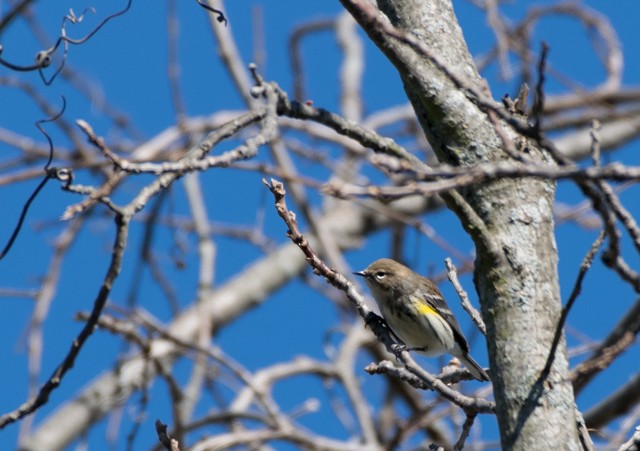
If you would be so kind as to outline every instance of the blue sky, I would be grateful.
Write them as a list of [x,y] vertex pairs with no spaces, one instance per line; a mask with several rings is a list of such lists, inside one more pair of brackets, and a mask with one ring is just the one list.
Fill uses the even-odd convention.
[[[166,76],[166,5],[134,2],[129,13],[110,22],[86,44],[70,47],[68,64],[89,80],[94,94],[88,99],[80,96],[61,78],[45,89],[36,73],[16,74],[0,67],[0,77],[17,76],[32,83],[53,105],[61,105],[60,95],[67,97],[66,121],[84,118],[106,139],[122,137],[122,131],[113,129],[99,107],[104,98],[128,115],[137,133],[128,137],[132,144],[153,136],[175,123]],[[322,359],[326,324],[338,321],[338,312],[317,292],[305,288],[297,281],[274,295],[272,300],[223,331],[216,342],[251,371],[305,353]],[[72,319],[76,311],[89,309],[106,268],[113,234],[112,223],[98,214],[77,240],[65,262],[58,290],[46,322],[41,381],[45,379],[62,358],[81,325]],[[194,116],[244,108],[219,60],[204,11],[194,2],[179,1],[181,82],[188,114]],[[253,59],[252,21],[250,12],[259,6],[263,16],[266,62],[260,69],[267,80],[275,80],[285,90],[292,91],[287,41],[293,27],[311,19],[333,18],[342,10],[338,1],[237,1],[227,3],[226,14],[245,62]],[[36,289],[51,257],[51,244],[63,227],[57,220],[67,205],[81,199],[63,192],[52,181],[36,200],[12,252],[0,264],[0,289]],[[285,242],[284,226],[273,210],[271,198],[260,182],[261,175],[235,170],[215,170],[201,175],[202,182],[210,188],[207,204],[213,222],[252,225],[260,211],[265,211],[265,232],[274,244]],[[595,341],[603,337],[637,297],[597,260],[568,321],[571,327]],[[25,400],[27,387],[24,336],[34,304],[28,299],[6,295],[0,303],[0,313],[9,320],[0,332],[5,369],[0,379],[7,388],[0,401],[2,413],[13,409]],[[546,41],[551,47],[550,63],[588,88],[602,82],[603,70],[589,50],[587,36],[576,23],[562,18],[544,21],[534,35],[534,42]],[[340,57],[334,35],[327,31],[304,40],[303,50],[308,97],[317,105],[334,111],[338,108],[337,73]],[[73,369],[38,416],[38,421],[100,372],[109,369],[121,348],[108,333],[100,332],[93,335]],[[367,42],[363,94],[367,113],[406,102],[399,79],[392,66]],[[625,50],[624,82],[635,85],[640,75],[637,26],[640,8],[639,2],[591,2],[584,2],[608,16]],[[580,261],[597,234],[569,223],[557,227],[562,294],[566,300],[573,286]],[[23,93],[0,84],[0,126],[40,142],[44,140],[32,124],[43,115]],[[64,2],[35,2],[35,10],[46,32],[55,37],[62,17],[71,7],[78,13],[88,6],[96,7],[96,16],[88,15],[83,24],[68,29],[69,36],[80,36],[123,2]],[[595,380],[577,401],[586,410],[637,370],[637,345]],[[223,283],[262,254],[256,248],[231,239],[219,238],[217,283]],[[20,20],[1,35],[2,57],[18,64],[29,64],[40,47]],[[447,252],[412,231],[407,238],[409,264],[423,273],[442,273]],[[486,52],[494,40],[482,15],[469,2],[454,2],[472,53]],[[0,225],[0,236],[8,238],[23,203],[39,180],[33,179],[0,188],[4,219]],[[428,224],[457,249],[470,254],[473,246],[451,212],[441,212],[428,217]],[[195,297],[196,244],[192,236],[183,236],[188,245],[187,271],[173,271],[172,282],[184,306]],[[131,232],[131,248],[112,296],[113,302],[124,303],[132,284],[142,228],[136,224]],[[362,248],[346,256],[356,270],[388,252],[389,234],[377,234],[364,243]],[[157,382],[153,389],[152,411],[137,440],[147,449],[152,442],[154,417],[171,418],[166,404],[161,399],[167,389]],[[170,319],[170,311],[146,273],[140,304],[165,322]],[[300,421],[322,433],[332,434],[341,428],[326,406],[318,413]],[[285,408],[293,408],[315,393],[308,380],[299,380],[295,388],[279,394]],[[517,91],[517,80],[502,81],[493,65],[485,73],[496,98]],[[558,201],[573,204],[582,200],[575,186],[565,182],[559,185]],[[170,266],[171,235],[161,231],[157,241],[162,265]],[[116,200],[126,203],[149,178],[141,177],[123,187]],[[460,318],[464,331],[471,331],[470,323],[460,312],[453,289],[446,283],[440,286]],[[178,184],[172,191],[171,203],[176,214],[187,214],[183,189]],[[638,165],[638,142],[609,157]],[[104,449],[105,421],[87,437],[91,449]],[[504,8],[512,18],[521,17],[531,2],[516,1]],[[637,216],[639,210],[634,187],[621,195],[628,209]],[[48,129],[57,147],[71,146],[64,135],[50,123]],[[487,359],[483,342],[476,340],[472,345],[474,357],[486,365]],[[2,431],[7,443],[15,443],[18,429],[14,424]],[[547,87],[550,94],[565,92],[566,87],[551,78]],[[461,278],[473,301],[477,302],[470,275]],[[16,150],[0,143],[2,160],[17,155]],[[378,380],[363,373],[362,380],[374,391]],[[90,175],[78,172],[78,183],[91,183]],[[569,333],[570,346],[579,343],[577,335]],[[435,369],[435,360],[421,360],[429,369]],[[483,420],[483,426],[492,430],[491,420]],[[629,255],[631,265],[638,266],[639,260]],[[0,167],[0,178],[8,173]],[[300,322],[305,316],[315,321]]]

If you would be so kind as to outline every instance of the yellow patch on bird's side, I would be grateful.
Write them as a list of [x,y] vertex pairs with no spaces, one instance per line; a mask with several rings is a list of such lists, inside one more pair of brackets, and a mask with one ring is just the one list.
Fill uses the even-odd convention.
[[437,314],[436,310],[427,304],[423,302],[417,302],[415,306],[420,314],[425,315],[433,314]]

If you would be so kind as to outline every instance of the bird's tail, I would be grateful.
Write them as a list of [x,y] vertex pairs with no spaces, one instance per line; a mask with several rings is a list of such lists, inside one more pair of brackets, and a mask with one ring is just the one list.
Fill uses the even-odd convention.
[[474,378],[481,381],[489,381],[490,379],[488,375],[482,367],[468,354],[456,356],[460,359],[467,368]]

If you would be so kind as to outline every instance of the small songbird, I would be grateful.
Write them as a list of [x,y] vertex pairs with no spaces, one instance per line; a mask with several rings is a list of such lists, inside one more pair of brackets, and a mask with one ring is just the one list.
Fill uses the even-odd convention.
[[469,355],[470,348],[460,329],[459,325],[438,287],[430,280],[415,273],[405,266],[391,259],[379,259],[368,266],[365,270],[353,273],[363,277],[377,303],[384,318],[393,332],[409,349],[418,351],[428,356],[435,356],[448,353],[460,359],[475,378],[481,381],[489,381],[488,373]]

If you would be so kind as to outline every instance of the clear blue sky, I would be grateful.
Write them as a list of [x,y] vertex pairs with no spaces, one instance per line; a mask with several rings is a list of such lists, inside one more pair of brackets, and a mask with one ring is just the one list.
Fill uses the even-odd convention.
[[[45,89],[36,74],[15,74],[0,66],[0,77],[17,76],[34,84],[47,99],[57,105],[62,94],[68,101],[65,120],[85,119],[106,139],[112,131],[97,105],[105,98],[128,115],[143,141],[175,123],[166,75],[166,5],[134,1],[131,11],[109,23],[86,44],[70,47],[68,63],[91,82],[95,93],[91,101],[80,97],[61,79]],[[298,281],[275,295],[273,300],[224,331],[217,341],[229,354],[252,370],[305,353],[322,359],[325,323],[337,320],[336,312],[318,293],[303,289]],[[64,355],[81,326],[72,319],[76,311],[89,311],[108,261],[113,229],[110,222],[94,218],[65,261],[62,277],[46,323],[41,382],[46,378]],[[182,86],[188,115],[208,115],[217,111],[243,107],[216,55],[215,46],[204,11],[196,2],[179,1]],[[228,1],[226,14],[246,63],[252,60],[252,33],[251,8],[258,4],[263,14],[266,63],[261,69],[266,79],[277,81],[285,90],[292,91],[287,43],[292,27],[310,19],[331,18],[342,10],[338,2],[322,1]],[[52,181],[35,202],[11,254],[0,262],[0,289],[36,289],[51,257],[51,243],[63,227],[56,221],[67,205],[81,199],[62,192]],[[203,182],[213,187],[207,204],[213,221],[253,224],[256,209],[266,208],[266,233],[274,242],[283,243],[285,229],[272,208],[271,199],[255,174],[219,169],[202,175]],[[597,260],[584,285],[583,293],[569,319],[570,331],[576,330],[594,340],[601,339],[637,297]],[[26,399],[27,384],[24,336],[34,304],[29,299],[7,296],[0,303],[0,312],[6,323],[0,330],[3,364],[0,380],[5,388],[0,400],[2,414],[15,408]],[[544,39],[551,47],[550,63],[588,88],[602,81],[603,70],[587,47],[587,36],[575,22],[556,19],[545,22],[534,35],[534,43]],[[328,32],[309,38],[303,45],[308,97],[317,105],[336,111],[338,104],[337,80],[338,48],[333,35]],[[98,332],[90,339],[75,366],[37,418],[41,418],[95,377],[101,369],[109,369],[120,348],[108,333]],[[638,22],[640,2],[585,2],[609,17],[626,53],[624,81],[635,85],[640,78]],[[364,95],[367,113],[406,102],[399,79],[390,64],[367,42]],[[585,232],[571,223],[557,227],[563,300],[569,297],[580,262],[598,231]],[[24,94],[0,84],[0,126],[41,142],[44,140],[32,124],[43,116]],[[57,2],[35,2],[37,14],[49,35],[56,35],[63,15],[72,7],[78,14],[87,6],[96,7],[96,16],[89,15],[81,26],[67,28],[71,37],[81,36],[101,18],[125,2]],[[637,345],[599,377],[577,401],[584,411],[637,370]],[[217,284],[222,283],[261,255],[255,249],[232,240],[219,239]],[[40,48],[19,20],[0,37],[4,58],[18,64],[29,64]],[[487,51],[493,40],[482,15],[467,2],[454,2],[472,53],[477,54]],[[3,220],[0,225],[0,238],[8,237],[26,198],[38,181],[33,179],[9,187],[0,186]],[[443,272],[446,253],[424,238],[413,235],[407,240],[418,248],[407,253],[414,268],[422,272]],[[453,214],[445,211],[429,218],[429,224],[463,252],[471,252],[472,246]],[[388,251],[389,236],[381,234],[364,243],[363,249],[348,255],[349,261],[357,270]],[[111,299],[124,304],[132,282],[138,248],[131,248]],[[184,306],[193,299],[196,261],[190,254],[187,268],[172,281]],[[171,419],[166,404],[154,397],[151,412],[136,443],[147,448],[153,441],[154,418]],[[300,422],[327,434],[339,426],[326,406]],[[159,303],[146,275],[141,305],[163,320],[170,319],[165,301]],[[502,82],[493,66],[485,73],[496,98],[517,91],[516,81]],[[293,408],[307,397],[316,396],[302,380],[297,389],[282,393],[284,407]],[[572,204],[582,200],[575,187],[561,182],[557,199]],[[639,165],[637,141],[611,157]],[[91,449],[104,449],[105,421],[87,438]],[[175,212],[187,214],[182,188],[173,189]],[[626,205],[636,216],[640,210],[632,188],[621,196]],[[517,1],[505,8],[515,17],[521,17],[530,2]],[[4,443],[15,443],[19,427],[13,425],[3,430]],[[70,145],[52,124],[47,126],[56,145],[65,147]],[[481,362],[488,363],[483,342],[473,342],[474,356]],[[142,185],[133,183],[115,199],[125,202]],[[451,287],[446,283],[441,286],[456,311],[460,312]],[[552,79],[548,86],[550,94],[563,92],[565,88]],[[159,250],[168,254],[171,239],[160,236]],[[15,150],[0,144],[2,159],[17,155]],[[464,276],[462,282],[477,303],[470,276]],[[130,243],[138,246],[141,227],[134,227]],[[159,381],[151,392],[159,398],[166,390]],[[374,385],[379,382],[363,373],[363,382]],[[470,322],[459,313],[464,330],[470,330]],[[86,174],[79,173],[79,183],[91,181]],[[569,333],[569,343],[575,345],[578,339]],[[220,189],[232,183],[243,188]],[[306,315],[318,321],[299,322]],[[193,239],[187,238],[194,252]]]

